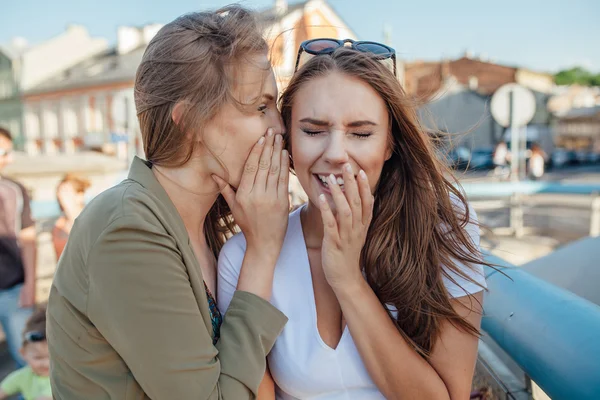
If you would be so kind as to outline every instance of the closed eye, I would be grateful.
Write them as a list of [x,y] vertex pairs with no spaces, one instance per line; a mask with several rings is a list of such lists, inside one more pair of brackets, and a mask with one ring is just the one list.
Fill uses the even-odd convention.
[[353,133],[354,136],[360,139],[363,139],[367,138],[373,134],[371,133]]
[[325,131],[313,130],[303,129],[301,130],[307,134],[307,135],[311,136],[315,136],[320,134],[324,132]]

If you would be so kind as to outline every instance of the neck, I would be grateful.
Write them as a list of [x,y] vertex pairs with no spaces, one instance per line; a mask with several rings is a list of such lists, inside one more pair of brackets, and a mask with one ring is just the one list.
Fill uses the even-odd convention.
[[310,249],[320,249],[323,241],[324,231],[320,209],[309,200],[308,204],[306,206],[301,212],[302,227],[306,245]]
[[219,188],[210,175],[199,162],[191,160],[183,166],[174,168],[157,166],[153,166],[152,170],[156,178],[165,190],[179,213],[183,221],[187,231],[191,239],[204,243],[204,223],[208,214],[219,194]]
[[65,208],[64,211],[64,215],[67,221],[72,224],[77,217],[78,217],[82,210],[83,210],[84,206],[83,204],[78,204],[72,208]]

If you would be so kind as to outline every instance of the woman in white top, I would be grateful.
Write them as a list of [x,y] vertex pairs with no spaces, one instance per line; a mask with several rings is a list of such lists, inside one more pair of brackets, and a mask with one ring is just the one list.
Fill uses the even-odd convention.
[[[391,49],[379,44],[321,39],[304,43],[299,53],[314,55],[295,74],[283,96],[281,106],[293,168],[309,199],[307,204],[290,214],[287,232],[274,275],[271,302],[290,319],[268,357],[268,368],[259,398],[298,399],[468,399],[476,360],[481,313],[482,291],[485,287],[476,217],[446,174],[429,137],[417,120],[415,110],[388,65],[396,60]],[[218,303],[224,313],[236,287],[246,245],[243,235],[236,235],[225,244],[219,258]]]

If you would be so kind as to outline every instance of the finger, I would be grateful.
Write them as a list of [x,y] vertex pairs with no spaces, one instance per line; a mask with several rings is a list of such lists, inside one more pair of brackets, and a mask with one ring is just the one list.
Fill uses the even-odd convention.
[[275,136],[272,129],[270,127],[267,132],[267,135],[262,153],[260,157],[253,190],[258,189],[264,192],[266,189],[267,183],[267,179],[271,162],[273,148]]
[[339,241],[339,233],[336,218],[335,218],[324,194],[319,195],[319,206],[321,214],[323,224],[324,228],[324,232],[325,238],[329,238],[336,242]]
[[243,193],[247,193],[251,191],[254,184],[260,158],[266,139],[263,135],[254,146],[251,151],[248,157],[244,166],[244,169],[238,190],[238,192]]
[[332,173],[329,177],[328,186],[331,192],[336,209],[338,226],[341,238],[343,238],[345,234],[350,233],[352,229],[352,211],[340,187],[337,182],[337,179]]
[[281,165],[278,184],[278,198],[284,198],[289,201],[289,166],[289,155],[288,151],[284,149],[281,153]]
[[355,179],[352,167],[349,163],[345,164],[343,169],[344,189],[344,193],[348,203],[352,211],[352,224],[353,228],[357,228],[362,222],[362,204],[356,179]]
[[362,221],[363,225],[368,226],[371,221],[373,212],[374,198],[371,192],[371,190],[367,176],[363,170],[360,170],[358,177],[358,189],[360,194],[362,207]]
[[217,183],[220,192],[229,206],[231,210],[234,210],[237,206],[236,194],[230,185],[225,181],[216,175],[212,175],[213,180]]
[[267,181],[267,190],[273,193],[277,194],[277,191],[280,173],[281,163],[281,153],[283,149],[283,141],[281,135],[277,134],[275,137],[274,144]]

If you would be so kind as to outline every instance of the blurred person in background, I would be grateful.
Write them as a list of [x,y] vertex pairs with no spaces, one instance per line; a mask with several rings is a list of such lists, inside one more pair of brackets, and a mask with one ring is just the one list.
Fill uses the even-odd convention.
[[[21,336],[27,320],[32,313],[36,294],[36,257],[37,253],[35,224],[31,214],[29,194],[23,185],[0,174],[0,322],[4,331],[9,350],[11,355],[19,367],[25,366],[19,351],[21,344]],[[13,141],[10,132],[6,129],[0,127],[0,173],[12,162]]]
[[28,320],[26,324],[25,329],[21,336],[22,340],[21,354],[27,365],[14,372],[5,378],[0,384],[0,400],[4,400],[10,396],[18,394],[21,395],[23,400],[52,400],[51,386],[49,376],[49,356],[46,332],[46,306],[39,306]]
[[493,157],[493,163],[495,166],[494,171],[494,175],[498,176],[507,177],[509,176],[510,170],[508,166],[509,151],[506,142],[500,140],[497,144],[494,150]]
[[528,161],[528,174],[531,180],[538,180],[542,178],[545,172],[545,167],[547,155],[543,150],[537,143],[533,143],[531,147],[529,160]]
[[85,194],[90,185],[89,180],[68,173],[58,184],[56,194],[58,203],[62,214],[55,223],[52,232],[52,240],[56,255],[56,259],[59,259],[65,247],[71,230],[76,218],[81,212],[85,205]]

